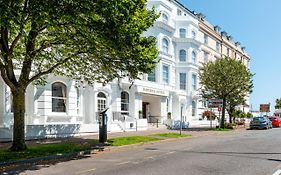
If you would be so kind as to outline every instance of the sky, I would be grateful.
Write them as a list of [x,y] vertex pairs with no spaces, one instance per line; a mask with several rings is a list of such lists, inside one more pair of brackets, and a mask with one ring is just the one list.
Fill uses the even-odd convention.
[[259,110],[259,104],[271,103],[271,112],[274,112],[274,107],[276,98],[281,98],[281,17],[281,0],[177,0],[192,11],[200,12],[204,14],[209,22],[214,25],[218,25],[231,36],[233,36],[235,41],[239,41],[241,45],[246,47],[246,51],[251,57],[250,68],[252,73],[254,73],[254,85],[253,92],[250,97],[250,105],[252,106],[252,110]]

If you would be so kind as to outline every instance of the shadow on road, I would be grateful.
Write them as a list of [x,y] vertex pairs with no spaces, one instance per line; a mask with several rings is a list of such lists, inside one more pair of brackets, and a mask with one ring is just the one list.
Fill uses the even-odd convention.
[[[275,152],[277,153],[269,152],[260,152],[262,153],[256,152],[258,153],[250,152],[225,152],[203,151],[187,151],[191,153],[205,154],[209,154],[225,156],[240,157],[244,158],[257,159],[273,161],[277,162],[281,162],[281,159],[270,158],[264,157],[258,157],[259,154],[260,155],[271,155],[269,156],[276,155],[281,155],[281,152]],[[253,155],[257,155],[257,156],[253,156]]]

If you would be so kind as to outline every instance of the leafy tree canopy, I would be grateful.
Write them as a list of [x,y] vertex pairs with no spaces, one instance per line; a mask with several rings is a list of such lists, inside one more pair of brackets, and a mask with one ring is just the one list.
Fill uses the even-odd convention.
[[281,97],[280,99],[276,99],[276,100],[275,103],[276,101],[275,109],[281,109]]
[[[25,104],[24,97],[27,86],[32,82],[43,80],[45,76],[51,73],[66,76],[86,82],[90,84],[97,82],[107,83],[115,78],[129,77],[131,80],[136,79],[141,72],[147,73],[154,69],[158,52],[155,43],[155,38],[141,36],[154,22],[158,16],[154,10],[147,10],[146,4],[146,0],[46,0],[42,1],[36,0],[12,0],[8,1],[0,0],[0,65],[1,77],[11,89],[13,95],[14,113],[14,129],[12,150],[18,150],[25,149],[24,138],[24,122]],[[19,75],[14,72],[19,69]]]
[[233,97],[238,100],[245,97],[251,92],[253,87],[252,78],[253,74],[251,74],[248,68],[240,61],[228,57],[224,57],[226,58],[218,59],[213,62],[209,62],[204,64],[199,73],[201,87],[201,94],[203,98],[208,99],[214,98],[223,100],[223,107],[221,123],[221,127],[224,127],[225,112],[227,100]]

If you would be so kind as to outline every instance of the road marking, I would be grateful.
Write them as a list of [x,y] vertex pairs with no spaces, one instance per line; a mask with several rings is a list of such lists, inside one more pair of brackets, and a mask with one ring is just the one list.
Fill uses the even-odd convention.
[[281,173],[281,169],[280,169],[276,171],[273,175],[280,175]]
[[130,163],[132,161],[125,161],[127,162],[122,162],[115,165],[121,165]]
[[82,174],[94,171],[97,169],[95,168],[91,169],[85,170],[84,171],[76,172],[76,174]]

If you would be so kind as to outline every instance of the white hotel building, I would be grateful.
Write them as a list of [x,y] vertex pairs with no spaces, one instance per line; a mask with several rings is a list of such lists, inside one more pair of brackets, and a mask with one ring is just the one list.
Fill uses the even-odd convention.
[[[239,43],[234,43],[231,38],[224,32],[219,32],[218,27],[213,26],[203,19],[203,15],[192,12],[175,0],[148,0],[148,8],[155,7],[156,11],[161,14],[160,18],[155,22],[154,26],[144,33],[145,36],[153,36],[157,38],[157,46],[160,52],[158,57],[160,61],[157,65],[154,72],[148,75],[141,75],[141,80],[136,80],[133,86],[127,79],[117,80],[105,86],[98,84],[91,86],[83,86],[68,78],[49,76],[47,85],[43,86],[36,86],[30,85],[27,90],[26,97],[26,134],[28,138],[38,138],[62,136],[68,136],[82,134],[98,133],[98,112],[108,107],[108,131],[113,132],[143,130],[148,129],[149,123],[157,122],[164,124],[168,121],[178,121],[182,118],[185,123],[189,122],[190,126],[199,126],[209,121],[202,120],[201,115],[205,109],[204,102],[200,99],[198,91],[199,86],[198,71],[203,61],[211,61],[227,55],[240,59],[249,66],[250,57],[245,52],[244,48],[240,48]],[[13,112],[11,102],[11,94],[9,88],[0,80],[0,128],[0,140],[7,140],[12,138]]]

